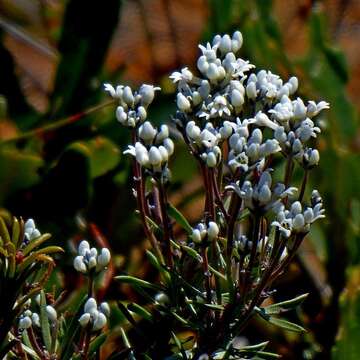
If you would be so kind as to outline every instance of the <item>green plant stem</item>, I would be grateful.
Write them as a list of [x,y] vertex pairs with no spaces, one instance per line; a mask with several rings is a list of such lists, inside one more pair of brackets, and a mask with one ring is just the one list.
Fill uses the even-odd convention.
[[[145,184],[142,173],[140,164],[135,160],[133,160],[133,170],[134,180],[136,191],[136,197],[139,211],[145,235],[149,240],[160,262],[164,263],[163,255],[160,248],[157,240],[154,234],[149,227],[147,220],[147,216],[149,216],[149,214],[146,203],[145,192]],[[132,133],[132,141],[134,145],[137,141],[136,129],[134,129]]]
[[94,273],[91,272],[89,275],[88,280],[88,298],[89,298],[93,297],[94,289]]
[[216,178],[215,171],[212,169],[210,169],[210,176],[212,183],[214,191],[215,196],[215,200],[217,205],[220,209],[223,214],[224,217],[226,222],[228,223],[229,221],[229,215],[226,210],[223,203],[218,186],[217,180]]
[[115,100],[111,100],[98,105],[88,108],[88,109],[71,116],[67,117],[35,129],[25,132],[18,136],[2,141],[0,141],[0,145],[15,143],[22,140],[35,136],[41,136],[48,132],[53,131],[76,122],[80,120],[86,116],[96,112],[106,107],[115,103]]
[[167,265],[171,268],[174,266],[171,245],[171,223],[167,213],[167,197],[166,193],[162,179],[159,179],[157,182],[159,193],[159,199],[161,215],[163,224],[164,240],[165,245],[166,253],[165,257],[167,261]]
[[29,339],[34,350],[37,353],[41,360],[48,360],[48,357],[45,355],[37,341],[35,334],[32,327],[31,327],[27,329],[27,330],[29,337]]
[[305,169],[304,171],[303,182],[302,180],[301,188],[299,196],[298,201],[302,202],[305,192],[307,182],[308,178],[308,174],[309,170],[307,169]]

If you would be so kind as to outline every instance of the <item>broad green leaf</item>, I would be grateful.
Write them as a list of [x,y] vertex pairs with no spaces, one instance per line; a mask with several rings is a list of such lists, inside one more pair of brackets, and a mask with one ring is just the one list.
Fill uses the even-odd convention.
[[148,310],[141,306],[135,303],[132,303],[127,306],[128,310],[138,315],[146,320],[151,321],[153,320],[152,315]]
[[120,151],[117,145],[109,139],[102,136],[99,136],[95,138],[87,141],[80,141],[73,143],[68,147],[82,152],[89,157],[90,163],[90,172],[92,179],[103,175],[117,166],[120,160]]

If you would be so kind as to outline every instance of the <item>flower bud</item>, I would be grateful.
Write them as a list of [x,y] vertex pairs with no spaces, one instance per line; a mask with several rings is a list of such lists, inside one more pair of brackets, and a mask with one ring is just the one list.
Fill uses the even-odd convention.
[[101,251],[100,255],[98,256],[97,261],[98,265],[104,268],[105,267],[109,264],[111,257],[111,256],[110,252],[108,248],[102,248]]
[[103,313],[99,312],[97,317],[95,321],[94,320],[93,329],[95,331],[97,331],[101,329],[106,325],[107,321],[106,317]]
[[165,139],[163,143],[165,148],[166,148],[167,151],[169,156],[171,156],[174,152],[174,145],[173,141],[169,138]]
[[312,149],[314,150],[311,150],[308,161],[310,166],[313,166],[318,164],[320,159],[320,157],[319,153],[317,149]]
[[243,37],[241,32],[239,31],[235,31],[232,37],[232,50],[235,54],[242,46],[243,42]]
[[232,47],[232,44],[230,36],[227,34],[221,38],[219,45],[219,50],[224,54],[230,52]]
[[157,132],[149,121],[145,121],[143,125],[140,126],[139,131],[139,137],[145,141],[152,141],[155,137],[157,133]]
[[200,243],[202,239],[201,234],[199,229],[193,229],[192,236],[191,234],[191,239],[192,239],[194,243]]
[[197,62],[197,66],[200,72],[205,73],[206,73],[209,67],[209,64],[205,56],[200,56]]
[[83,260],[83,256],[76,256],[73,262],[73,265],[76,271],[83,273],[85,273],[87,272],[87,268]]
[[97,308],[97,303],[95,299],[93,298],[89,298],[86,302],[84,306],[84,312],[86,313],[90,313],[95,309]]
[[208,225],[207,231],[209,240],[213,240],[217,238],[219,233],[219,228],[217,224],[215,222],[211,221],[210,221]]
[[122,106],[118,106],[116,110],[116,117],[119,122],[123,125],[125,125],[127,120],[127,114]]
[[191,121],[187,123],[185,130],[187,135],[190,139],[195,140],[199,137],[201,132],[200,128],[197,125],[196,126],[194,121]]
[[300,98],[296,98],[298,99],[293,102],[294,104],[294,108],[293,113],[294,111],[294,117],[297,119],[302,119],[306,117],[307,108],[305,106],[303,102]]
[[162,158],[162,163],[168,161],[169,154],[168,153],[165,147],[161,145],[162,146],[158,146],[160,147],[158,148]]
[[301,213],[302,211],[302,206],[300,202],[299,201],[295,201],[291,206],[291,210],[292,214],[296,215]]
[[169,129],[167,125],[163,124],[162,126],[161,124],[160,130],[156,136],[156,142],[158,143],[165,140],[165,139],[169,137]]
[[177,96],[177,107],[182,111],[187,112],[191,110],[191,106],[190,102],[182,93],[178,93]]
[[144,84],[140,87],[139,92],[139,93],[141,97],[141,103],[146,107],[150,104],[151,104],[154,98],[155,94],[155,90],[160,90],[160,88],[159,87],[155,87],[151,85]]
[[158,166],[161,165],[162,159],[162,158],[161,154],[159,150],[156,146],[152,146],[149,151],[149,160],[150,164],[154,166]]
[[80,324],[82,327],[86,327],[89,324],[91,317],[90,313],[85,313],[78,319],[80,320],[78,320]]
[[292,225],[294,230],[298,231],[302,229],[303,228],[305,224],[304,217],[302,214],[297,214],[293,220]]
[[270,189],[268,185],[266,184],[262,186],[259,193],[258,198],[259,201],[262,205],[267,203],[271,200],[271,196],[272,194]]
[[206,71],[206,75],[209,79],[211,81],[217,81],[217,80],[219,77],[219,72],[218,67],[215,63],[211,63],[209,66],[208,70]]
[[254,100],[255,100],[257,96],[256,83],[254,82],[248,82],[247,86],[246,87],[246,94],[249,99]]
[[46,311],[48,319],[52,322],[55,322],[57,319],[57,313],[53,306],[47,305],[46,307]]
[[234,89],[231,94],[231,104],[236,108],[241,108],[244,103],[244,98],[240,91],[236,89]]
[[192,94],[192,102],[194,105],[195,106],[199,105],[203,100],[199,92],[198,91],[194,91]]
[[290,91],[290,95],[294,94],[297,91],[298,87],[298,78],[294,76],[292,77],[288,80],[288,82],[291,86]]
[[78,254],[84,256],[85,256],[86,252],[90,250],[90,246],[88,242],[89,241],[83,240],[82,240],[79,245],[78,248]]
[[126,104],[132,106],[134,102],[134,97],[131,88],[128,86],[126,86],[123,91],[123,99]]
[[37,313],[33,313],[31,317],[32,324],[38,327],[40,327],[41,326],[40,321],[39,315]]
[[216,155],[215,156],[214,152],[209,152],[207,155],[206,159],[206,163],[208,167],[212,168],[216,166],[217,162]]
[[27,329],[31,327],[32,323],[31,318],[27,316],[23,317],[19,320],[19,328],[22,329]]
[[304,212],[303,216],[304,216],[305,223],[310,224],[313,220],[314,216],[314,212],[313,212],[312,208],[307,208]]
[[99,307],[101,312],[106,316],[109,317],[110,315],[110,308],[107,302],[102,302]]
[[146,109],[142,106],[139,106],[137,109],[137,116],[139,117],[140,121],[144,121],[147,117],[147,113]]

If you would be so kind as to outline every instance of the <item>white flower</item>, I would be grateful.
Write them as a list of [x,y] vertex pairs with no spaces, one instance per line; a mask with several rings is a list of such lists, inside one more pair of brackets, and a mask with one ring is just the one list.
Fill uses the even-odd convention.
[[178,93],[177,96],[177,107],[182,111],[187,112],[191,110],[191,105],[190,101],[181,93]]
[[210,221],[208,225],[207,231],[209,240],[211,241],[216,239],[218,236],[219,232],[219,228],[217,224],[215,222],[211,221]]
[[79,319],[79,322],[82,327],[86,327],[90,325],[93,331],[97,331],[101,329],[105,326],[107,322],[107,318],[110,314],[110,309],[109,305],[105,302],[101,303],[98,308],[97,303],[94,298],[89,298],[86,302],[84,306],[84,312]]
[[187,82],[191,82],[193,78],[193,75],[190,70],[186,67],[182,69],[181,72],[173,72],[170,77],[174,83],[176,83],[182,81]]
[[161,90],[161,88],[159,87],[155,87],[152,85],[143,84],[140,88],[139,90],[139,94],[141,97],[141,101],[142,105],[146,107],[152,103],[154,99],[156,90]]
[[57,319],[57,313],[55,309],[51,305],[47,305],[46,307],[46,311],[48,319],[52,322],[55,322]]
[[25,316],[21,318],[20,317],[19,324],[19,328],[22,329],[27,329],[31,327],[32,323],[32,321],[30,317],[29,316]]
[[25,222],[24,227],[24,229],[25,243],[29,241],[31,241],[41,236],[41,235],[40,231],[36,228],[35,223],[33,219],[29,219]]

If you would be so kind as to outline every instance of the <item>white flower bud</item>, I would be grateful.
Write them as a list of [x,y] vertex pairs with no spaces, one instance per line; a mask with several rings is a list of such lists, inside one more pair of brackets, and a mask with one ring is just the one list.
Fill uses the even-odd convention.
[[82,327],[86,327],[89,324],[91,317],[90,313],[85,313],[78,319],[80,320],[78,320],[80,324]]
[[232,50],[235,54],[242,46],[243,42],[243,37],[241,32],[239,31],[235,31],[232,37]]
[[201,83],[200,88],[199,86],[198,90],[203,100],[207,99],[210,93],[211,88],[209,82],[206,80],[202,80]]
[[314,212],[313,212],[312,208],[307,208],[304,212],[303,217],[304,215],[304,219],[306,224],[310,224],[313,220],[314,216]]
[[127,120],[127,114],[122,106],[118,106],[116,110],[116,117],[119,122],[123,125],[125,125]]
[[55,322],[57,319],[57,313],[55,309],[51,305],[47,305],[46,307],[46,311],[48,319],[52,322]]
[[92,269],[96,267],[97,263],[96,259],[93,255],[89,260],[88,265],[89,269]]
[[300,202],[299,201],[295,201],[291,206],[291,211],[293,215],[296,215],[301,213],[302,211],[302,206]]
[[169,156],[171,156],[174,152],[174,145],[173,141],[169,138],[165,139],[163,143],[165,148],[166,148],[167,151]]
[[197,66],[200,72],[205,73],[206,73],[209,67],[209,64],[206,57],[203,55],[199,57],[197,62]]
[[162,158],[161,154],[159,150],[156,146],[152,146],[149,151],[149,160],[150,164],[154,166],[158,166],[161,165],[162,159]]
[[297,119],[302,119],[306,117],[307,108],[305,106],[302,100],[303,99],[297,98],[298,99],[293,102],[294,104],[294,108],[293,113],[294,111],[294,117]]
[[233,129],[230,122],[228,121],[224,121],[223,125],[220,129],[219,131],[222,138],[222,139],[226,139],[230,137],[232,135]]
[[104,268],[109,264],[111,257],[111,256],[110,252],[108,248],[102,248],[99,257],[98,255],[97,261],[98,265]]
[[40,319],[38,314],[37,313],[33,313],[31,317],[32,323],[34,325],[38,327],[42,326],[40,324]]
[[259,202],[263,205],[264,204],[268,203],[271,199],[271,195],[272,195],[271,191],[268,185],[263,185],[260,190],[258,197]]
[[232,47],[232,44],[230,36],[227,34],[221,38],[219,45],[219,50],[224,54],[230,52]]
[[259,155],[259,144],[255,143],[253,143],[247,148],[246,153],[246,154],[249,158],[253,159],[257,159]]
[[107,302],[102,302],[99,307],[101,312],[106,316],[109,317],[110,315],[110,308]]
[[88,242],[89,241],[83,240],[82,240],[79,245],[78,248],[78,254],[84,256],[85,256],[86,252],[90,250],[90,246]]
[[32,323],[31,318],[27,316],[23,317],[19,320],[19,328],[22,329],[27,329],[31,327]]
[[187,123],[185,130],[187,135],[190,139],[195,140],[199,138],[201,132],[200,128],[197,125],[196,126],[194,121],[191,121]]
[[147,150],[146,147],[139,142],[138,141],[135,145],[135,156],[138,163],[143,166],[147,166],[149,162],[149,155]]
[[159,87],[155,87],[151,85],[144,84],[140,87],[139,92],[139,93],[141,97],[141,103],[146,107],[150,104],[151,104],[154,98],[155,94],[155,90],[160,90],[160,88]]
[[123,99],[126,104],[132,106],[134,102],[134,97],[131,88],[128,86],[126,86],[123,91]]
[[107,322],[106,316],[103,313],[99,312],[97,317],[95,321],[94,320],[93,329],[95,331],[102,329],[106,324]]
[[200,104],[203,100],[199,92],[198,91],[194,91],[192,94],[192,102],[194,106],[196,106]]
[[89,298],[86,302],[84,306],[84,312],[86,313],[90,313],[95,309],[96,311],[97,307],[97,303],[95,299],[93,298]]
[[257,128],[255,129],[254,129],[251,135],[251,142],[258,144],[260,144],[262,143],[263,135],[261,130]]
[[157,132],[149,121],[145,121],[143,125],[140,126],[139,131],[139,137],[145,141],[152,141],[155,137],[157,133]]
[[170,301],[169,297],[165,294],[165,293],[161,292],[155,295],[155,299],[156,303],[163,305],[168,304]]
[[298,153],[298,152],[302,151],[303,147],[301,141],[299,139],[295,139],[293,144],[292,146],[292,150],[294,153]]
[[207,231],[209,240],[215,240],[218,236],[219,232],[219,228],[217,224],[215,222],[211,221],[210,221],[208,225]]
[[160,147],[158,148],[162,158],[162,163],[166,162],[167,160],[168,162],[168,158],[169,156],[167,150],[164,146],[160,145],[162,146],[158,146]]
[[206,159],[206,163],[208,167],[212,168],[216,166],[217,162],[216,155],[215,156],[214,152],[209,152],[207,155]]
[[73,265],[76,271],[83,273],[85,273],[87,272],[87,268],[86,265],[83,260],[83,256],[76,256],[73,262]]
[[234,89],[231,94],[231,104],[236,108],[241,108],[244,103],[244,98],[240,91],[236,89]]
[[199,229],[193,229],[192,236],[191,234],[191,239],[192,239],[194,243],[200,243],[202,239],[201,234]]
[[294,218],[292,222],[293,229],[297,231],[301,230],[304,226],[305,225],[304,216],[301,214],[297,214]]
[[318,164],[320,159],[320,157],[319,153],[317,149],[312,149],[314,150],[311,150],[308,161],[310,166],[313,166]]
[[142,106],[139,106],[137,109],[137,116],[139,117],[140,121],[144,121],[147,117],[147,113],[146,109]]
[[191,110],[191,105],[190,101],[181,93],[178,93],[177,96],[177,107],[182,111],[187,112]]
[[158,143],[165,140],[165,139],[169,137],[169,129],[167,125],[163,124],[162,126],[161,124],[160,130],[157,135],[156,138],[156,142]]
[[288,82],[291,86],[290,91],[290,95],[294,94],[297,91],[298,87],[298,78],[294,76],[292,77],[288,80]]
[[246,94],[249,99],[254,100],[255,100],[257,96],[256,83],[254,82],[248,82],[247,86],[246,87]]
[[219,73],[218,66],[216,64],[212,63],[209,66],[208,70],[206,71],[206,75],[209,79],[211,81],[217,81],[217,80],[219,77]]

